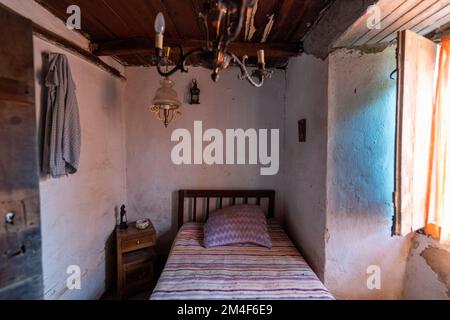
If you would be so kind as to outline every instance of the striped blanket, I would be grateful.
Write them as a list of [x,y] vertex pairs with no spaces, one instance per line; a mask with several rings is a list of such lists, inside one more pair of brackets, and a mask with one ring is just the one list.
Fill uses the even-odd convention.
[[334,299],[300,255],[280,226],[272,222],[268,226],[273,245],[272,249],[248,245],[226,246],[206,249],[202,246],[203,236],[203,224],[195,223],[188,223],[183,226],[176,238],[166,266],[150,299],[155,300],[210,300],[247,299],[251,300],[262,299],[272,300],[277,299]]

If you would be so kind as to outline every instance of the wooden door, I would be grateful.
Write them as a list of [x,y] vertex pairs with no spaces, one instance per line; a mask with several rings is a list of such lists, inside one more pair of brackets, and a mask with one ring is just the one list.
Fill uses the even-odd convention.
[[0,4],[0,164],[0,299],[41,299],[43,294],[42,282],[41,241],[40,223],[38,161],[35,105],[32,22],[12,12]]

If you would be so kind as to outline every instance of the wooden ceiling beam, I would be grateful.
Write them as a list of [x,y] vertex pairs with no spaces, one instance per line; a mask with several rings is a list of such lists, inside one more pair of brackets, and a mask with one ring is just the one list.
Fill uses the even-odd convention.
[[[97,56],[126,56],[138,54],[154,54],[154,40],[149,38],[131,38],[129,39],[125,39],[96,43],[91,43],[91,49],[92,53]],[[229,46],[229,50],[239,57],[246,55],[250,57],[256,57],[257,51],[264,48],[267,57],[290,57],[298,55],[301,51],[301,43],[261,43],[239,42],[232,42]],[[191,49],[205,46],[205,40],[193,40],[165,39],[165,45],[176,48],[180,44],[186,52]]]
[[311,29],[304,39],[304,49],[306,53],[314,55],[322,59],[326,58],[330,52],[335,41],[358,19],[366,12],[368,7],[376,3],[378,0],[354,0],[350,1],[334,1],[326,10],[317,22]]
[[441,41],[443,36],[450,35],[450,22],[448,22],[432,32],[424,36],[437,43],[438,43]]
[[90,51],[81,47],[73,42],[33,22],[33,34],[40,38],[45,40],[53,44],[71,52],[78,56],[79,56],[96,65],[105,71],[122,80],[126,80],[126,78],[122,75],[120,71],[106,63],[97,56],[93,55]]

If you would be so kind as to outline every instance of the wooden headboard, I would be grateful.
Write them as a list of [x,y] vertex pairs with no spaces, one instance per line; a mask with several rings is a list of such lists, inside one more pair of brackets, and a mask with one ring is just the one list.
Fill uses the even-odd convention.
[[[207,219],[210,212],[223,207],[223,199],[230,199],[232,205],[236,205],[236,199],[243,199],[242,203],[247,204],[249,203],[249,199],[256,199],[256,204],[261,206],[261,199],[268,199],[267,218],[274,218],[275,202],[275,190],[179,190],[178,201],[178,228],[181,228],[184,222],[185,216],[185,199],[192,199],[192,215],[191,222],[197,222],[197,199],[206,199],[206,209],[205,215]],[[211,199],[216,199],[216,205],[211,205]]]

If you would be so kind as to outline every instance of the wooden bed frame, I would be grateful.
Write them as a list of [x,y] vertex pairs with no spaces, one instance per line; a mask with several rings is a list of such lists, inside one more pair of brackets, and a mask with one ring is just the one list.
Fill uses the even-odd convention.
[[[179,190],[178,201],[178,229],[180,229],[184,223],[185,213],[185,199],[192,199],[192,205],[193,205],[191,222],[197,222],[197,199],[206,199],[206,219],[210,212],[223,207],[223,199],[232,199],[232,205],[236,205],[236,199],[243,199],[243,203],[245,204],[249,203],[249,199],[256,199],[256,204],[261,206],[261,199],[268,199],[268,205],[267,218],[274,218],[275,202],[275,190]],[[218,205],[210,207],[210,200],[211,198],[220,200]]]

